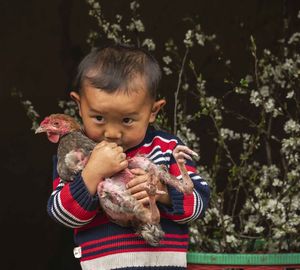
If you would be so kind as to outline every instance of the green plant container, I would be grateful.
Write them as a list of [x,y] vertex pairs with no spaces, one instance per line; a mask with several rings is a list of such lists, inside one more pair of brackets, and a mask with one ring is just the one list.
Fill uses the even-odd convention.
[[251,270],[259,269],[272,270],[280,270],[295,269],[300,270],[300,253],[289,253],[267,254],[230,254],[208,253],[201,253],[189,252],[187,257],[188,263],[188,269],[193,270],[205,270],[203,269],[212,270],[234,269]]

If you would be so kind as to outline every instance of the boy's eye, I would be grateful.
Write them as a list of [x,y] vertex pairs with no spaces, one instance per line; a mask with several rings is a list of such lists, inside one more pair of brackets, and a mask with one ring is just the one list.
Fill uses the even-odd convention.
[[133,121],[133,119],[129,118],[124,118],[123,121],[123,123],[127,124],[131,124]]
[[102,116],[97,116],[94,118],[98,121],[96,122],[103,122],[104,121],[104,117]]

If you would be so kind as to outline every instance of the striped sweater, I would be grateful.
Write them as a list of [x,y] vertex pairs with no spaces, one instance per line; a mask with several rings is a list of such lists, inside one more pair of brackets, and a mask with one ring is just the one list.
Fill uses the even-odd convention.
[[[161,225],[165,235],[159,246],[155,247],[148,245],[141,237],[137,236],[131,227],[122,227],[111,222],[104,212],[100,210],[98,197],[90,195],[84,183],[80,174],[76,177],[74,181],[65,183],[60,180],[54,168],[54,174],[53,191],[48,201],[48,214],[56,221],[61,224],[74,229],[74,239],[77,246],[74,250],[75,257],[79,258],[82,269],[104,270],[109,269],[136,269],[186,269],[186,254],[189,240],[188,231],[188,223],[202,216],[207,207],[210,193],[207,183],[197,174],[195,166],[192,161],[187,161],[186,166],[194,185],[194,190],[192,194],[184,194],[168,186],[168,191],[172,201],[172,207],[158,203],[161,215]],[[181,175],[172,153],[173,149],[182,142],[176,137],[165,132],[149,129],[142,143],[126,152],[128,157],[132,157],[139,153],[145,155],[155,163],[166,165],[170,173],[180,179]]]

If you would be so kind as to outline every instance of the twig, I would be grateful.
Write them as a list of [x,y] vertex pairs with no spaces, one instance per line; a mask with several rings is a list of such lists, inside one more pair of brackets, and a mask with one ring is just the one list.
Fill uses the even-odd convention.
[[183,72],[184,68],[184,67],[189,50],[189,48],[187,48],[185,52],[185,54],[182,63],[178,78],[178,82],[177,87],[175,94],[175,98],[174,103],[175,101],[174,108],[174,122],[173,126],[174,134],[177,134],[177,113],[178,101],[178,97],[180,89],[182,77]]
[[251,49],[252,55],[254,58],[254,66],[255,80],[257,88],[258,90],[260,87],[258,72],[258,62],[256,50],[256,46],[255,41],[253,36],[250,37],[252,47]]
[[271,132],[272,122],[272,117],[270,117],[268,122],[267,133],[265,137],[266,151],[268,165],[271,166],[272,162],[272,153],[270,143],[269,141]]

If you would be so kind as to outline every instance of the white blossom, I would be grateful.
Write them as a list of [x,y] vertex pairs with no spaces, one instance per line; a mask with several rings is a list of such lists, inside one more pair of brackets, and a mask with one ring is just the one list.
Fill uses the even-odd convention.
[[196,33],[195,36],[196,39],[198,44],[201,46],[204,46],[205,36],[202,34]]
[[272,183],[272,184],[274,187],[278,186],[279,187],[283,185],[283,183],[280,179],[276,178],[275,178]]
[[287,234],[282,230],[275,229],[274,232],[273,236],[275,239],[279,239],[285,236]]
[[232,244],[236,244],[237,242],[237,238],[233,235],[226,235],[226,242]]
[[259,93],[260,92],[258,92],[254,90],[252,90],[250,96],[250,103],[254,104],[257,108],[258,107],[261,105],[263,101]]
[[147,47],[149,51],[151,51],[155,50],[156,45],[155,44],[152,39],[147,38],[143,41],[142,46],[146,46]]
[[138,32],[144,32],[145,30],[144,25],[140,19],[136,20],[134,20],[135,27]]
[[163,67],[163,71],[164,71],[166,75],[171,75],[172,74],[172,70],[168,67]]
[[275,107],[275,102],[273,98],[270,98],[267,100],[268,101],[264,103],[264,107],[266,111],[267,112],[269,113],[274,111]]
[[288,92],[286,98],[289,99],[293,97],[295,93],[293,89],[292,91]]
[[236,140],[241,138],[241,135],[238,133],[234,132],[234,131],[227,128],[221,128],[220,130],[220,134],[223,139]]
[[187,83],[185,83],[182,85],[182,89],[186,91],[189,89],[189,84]]
[[165,55],[162,59],[164,62],[165,63],[168,65],[169,64],[172,62],[172,58],[168,55],[166,57]]
[[298,32],[297,32],[293,34],[288,41],[289,44],[295,43],[299,43],[300,41],[300,33]]
[[123,17],[122,15],[118,14],[116,14],[115,17],[118,23],[121,23],[121,21]]
[[100,7],[100,6],[98,2],[94,2],[93,5],[94,10],[95,9],[99,9]]
[[260,89],[260,93],[262,95],[260,96],[267,97],[270,95],[269,91],[269,87],[265,85],[266,86],[262,86]]
[[256,187],[254,191],[256,196],[259,196],[261,193],[261,188],[260,187]]
[[230,66],[231,64],[231,60],[229,59],[228,58],[225,62],[226,67],[227,66]]
[[293,60],[291,59],[286,59],[282,66],[283,69],[291,72],[293,70],[294,64]]
[[300,132],[300,124],[293,120],[294,119],[290,119],[285,123],[284,127],[284,131],[288,134],[295,132]]
[[134,11],[135,10],[139,8],[140,6],[140,4],[136,1],[132,1],[130,4],[130,9]]
[[96,1],[94,0],[87,0],[88,4],[93,5],[93,3]]
[[194,35],[192,30],[188,30],[185,35],[185,37],[184,41],[183,41],[187,48],[188,47],[192,47],[194,44],[193,39],[192,41],[193,35]]
[[143,22],[139,19],[135,19],[133,18],[132,17],[131,22],[126,28],[130,31],[134,31],[136,30],[138,32],[144,32],[145,30],[145,28]]

